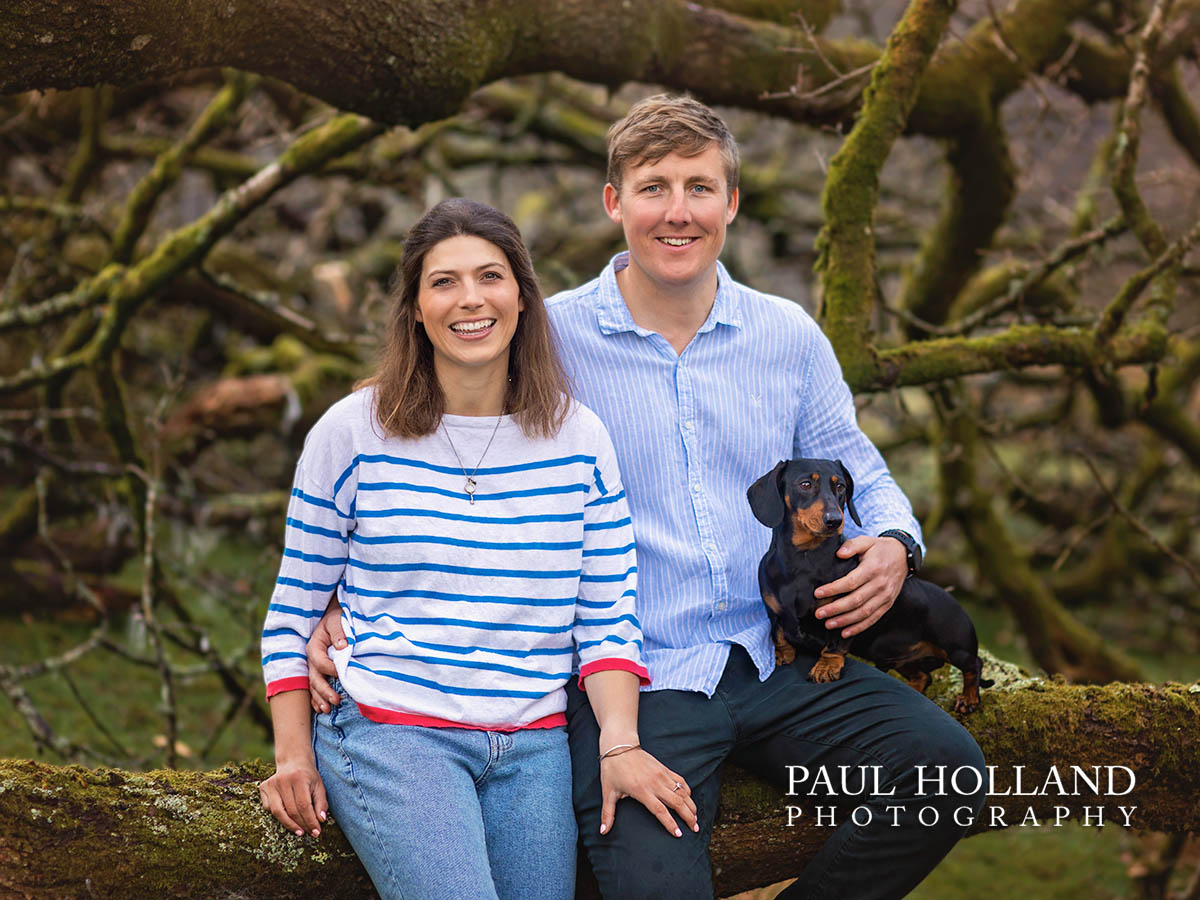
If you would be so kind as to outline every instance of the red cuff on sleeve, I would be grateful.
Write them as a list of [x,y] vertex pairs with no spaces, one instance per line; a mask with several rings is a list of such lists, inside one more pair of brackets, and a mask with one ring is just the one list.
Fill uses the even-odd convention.
[[284,678],[269,683],[266,688],[266,697],[269,699],[276,694],[293,690],[309,690],[309,680],[307,676],[296,676],[294,677]]
[[590,675],[596,672],[608,670],[619,670],[632,672],[638,676],[640,681],[640,686],[646,686],[652,683],[647,669],[643,666],[630,660],[622,658],[607,658],[593,661],[581,666],[579,676],[579,689],[586,691],[584,680]]

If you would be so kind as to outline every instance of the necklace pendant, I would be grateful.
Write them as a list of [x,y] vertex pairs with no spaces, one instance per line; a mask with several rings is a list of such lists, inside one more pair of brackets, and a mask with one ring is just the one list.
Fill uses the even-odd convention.
[[467,477],[464,488],[464,490],[468,496],[472,506],[474,502],[474,496],[476,489],[476,482],[472,477]]

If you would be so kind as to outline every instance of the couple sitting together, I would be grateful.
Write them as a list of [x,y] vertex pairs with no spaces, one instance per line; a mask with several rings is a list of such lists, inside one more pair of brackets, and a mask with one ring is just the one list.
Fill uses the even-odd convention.
[[[259,786],[263,804],[295,834],[317,834],[332,811],[384,899],[568,900],[574,893],[577,835],[607,900],[712,898],[708,849],[726,760],[785,786],[789,767],[879,766],[885,795],[854,803],[878,807],[866,826],[846,816],[783,897],[892,898],[911,891],[963,834],[950,811],[984,796],[919,797],[916,766],[984,767],[979,748],[958,722],[902,682],[854,660],[832,684],[806,680],[816,653],[777,667],[755,571],[771,536],[746,504],[746,488],[779,460],[795,456],[840,458],[854,474],[860,519],[842,553],[862,559],[852,573],[821,589],[827,626],[852,636],[888,610],[909,571],[905,543],[880,534],[898,529],[921,539],[910,505],[857,422],[852,398],[828,339],[801,306],[734,282],[717,259],[738,206],[738,151],[725,122],[693,98],[660,95],[640,102],[610,130],[604,205],[629,245],[591,282],[543,301],[521,234],[507,215],[462,198],[439,203],[416,224],[406,241],[386,348],[374,377],[328,410],[309,433],[295,474],[282,564],[263,631],[263,661],[275,732],[277,773]],[[939,807],[938,825],[919,824],[917,807]]]

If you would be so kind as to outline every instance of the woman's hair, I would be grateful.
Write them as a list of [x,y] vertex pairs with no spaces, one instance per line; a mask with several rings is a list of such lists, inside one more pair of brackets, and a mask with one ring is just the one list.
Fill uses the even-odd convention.
[[415,224],[406,238],[402,260],[389,289],[393,304],[389,333],[374,374],[355,385],[375,387],[375,416],[386,436],[417,437],[434,432],[444,415],[445,398],[435,374],[433,348],[424,327],[416,318],[418,293],[424,261],[429,252],[443,240],[460,235],[477,236],[501,248],[515,278],[523,305],[509,348],[508,377],[505,410],[513,415],[527,437],[552,437],[559,429],[567,413],[569,398],[567,379],[551,339],[547,313],[528,251],[514,222],[505,214],[485,204],[455,197],[438,203]]

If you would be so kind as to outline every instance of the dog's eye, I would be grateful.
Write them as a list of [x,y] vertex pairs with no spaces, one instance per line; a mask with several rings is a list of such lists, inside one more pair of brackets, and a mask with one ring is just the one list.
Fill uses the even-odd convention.
[[845,494],[845,486],[839,483],[836,487],[836,493],[840,496]]
[[799,487],[805,490],[811,489],[812,485],[811,481],[805,480],[800,482]]

